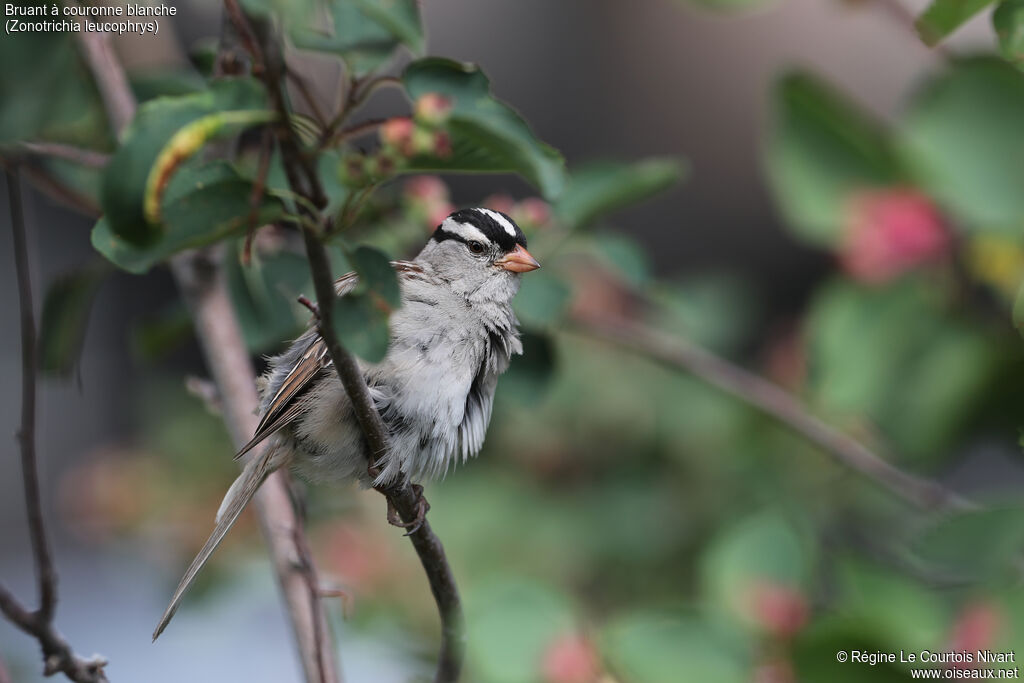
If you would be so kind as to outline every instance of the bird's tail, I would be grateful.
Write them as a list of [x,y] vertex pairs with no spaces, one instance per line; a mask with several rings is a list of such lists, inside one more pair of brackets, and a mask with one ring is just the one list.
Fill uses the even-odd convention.
[[256,457],[250,460],[228,490],[217,513],[215,528],[204,545],[186,571],[153,634],[154,641],[159,637],[177,610],[183,597],[194,581],[201,570],[257,491],[268,475],[282,465],[280,454],[283,449],[272,445],[264,450]]

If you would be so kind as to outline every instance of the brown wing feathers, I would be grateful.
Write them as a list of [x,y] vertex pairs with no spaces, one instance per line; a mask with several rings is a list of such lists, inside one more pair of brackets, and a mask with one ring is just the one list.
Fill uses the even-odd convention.
[[[262,416],[252,439],[239,450],[234,459],[240,458],[272,434],[291,423],[301,412],[301,403],[297,400],[312,383],[318,374],[332,363],[327,349],[322,339],[316,334],[300,360],[288,374]],[[359,281],[356,272],[350,272],[335,280],[335,288],[338,296],[344,296],[353,290]],[[406,261],[394,261],[391,265],[399,273],[399,277],[422,273],[422,268],[414,263]]]

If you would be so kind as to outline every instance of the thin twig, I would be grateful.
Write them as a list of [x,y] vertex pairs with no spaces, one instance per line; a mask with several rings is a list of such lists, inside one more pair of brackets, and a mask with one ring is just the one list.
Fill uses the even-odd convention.
[[40,603],[39,616],[44,620],[52,620],[57,600],[57,576],[54,568],[45,530],[38,477],[35,439],[37,340],[24,217],[18,173],[14,172],[7,175],[19,300],[22,363],[21,422],[17,436],[21,448],[23,479],[29,528],[36,568]]
[[243,46],[253,59],[252,70],[253,74],[258,76],[262,74],[265,68],[265,63],[261,47],[249,24],[246,20],[243,10],[237,0],[224,0],[224,5],[227,18],[236,29],[238,38],[242,41]]
[[[223,402],[224,418],[235,443],[240,446],[250,439],[258,421],[255,410],[259,402],[255,387],[255,375],[236,316],[227,293],[223,270],[200,252],[185,252],[171,259],[172,271],[191,311],[199,341]],[[268,477],[254,498],[257,514],[280,587],[298,647],[305,680],[309,682],[338,683],[341,679],[333,653],[331,632],[320,600],[310,602],[309,573],[296,568],[294,559],[301,555],[294,543],[295,534],[303,534],[290,501],[285,472],[276,472]],[[122,67],[109,52],[109,44],[103,33],[80,33],[78,37],[93,75],[103,92],[116,91],[116,95],[105,99],[111,121],[131,121],[135,107]],[[259,56],[254,54],[254,70]],[[316,639],[319,633],[324,643]]]
[[26,610],[4,586],[0,585],[0,610],[14,624],[37,639],[41,647],[46,675],[62,672],[71,680],[81,683],[101,683],[107,680],[102,669],[106,662],[101,656],[87,660],[77,656],[53,625],[57,602],[57,573],[54,567],[43,517],[35,443],[37,343],[26,232],[19,177],[16,169],[7,171],[8,197],[10,205],[15,265],[18,287],[22,354],[21,419],[18,435],[25,502],[39,594],[39,608],[33,612]]
[[975,509],[977,505],[938,483],[903,471],[888,462],[855,439],[839,431],[813,415],[797,400],[780,387],[714,354],[677,337],[666,335],[632,320],[577,316],[573,319],[571,329],[640,354],[673,368],[685,371],[750,405],[778,421],[821,448],[846,466],[860,473],[905,500],[926,510],[947,511]]
[[67,161],[90,168],[104,168],[109,160],[109,155],[104,153],[64,144],[44,142],[21,142],[17,147],[34,155]]
[[386,119],[371,119],[351,126],[337,133],[330,142],[332,146],[344,141],[359,137],[376,130],[388,120]]
[[250,210],[247,218],[248,228],[243,248],[241,260],[243,265],[248,266],[251,262],[252,247],[256,231],[258,227],[257,222],[260,206],[264,198],[266,182],[268,175],[273,146],[273,136],[270,128],[265,128],[261,135],[257,173],[250,196]]
[[323,131],[321,138],[321,147],[333,146],[337,142],[336,132],[352,114],[356,112],[368,99],[374,92],[383,87],[401,87],[402,81],[398,78],[391,76],[381,76],[368,81],[360,92],[361,82],[353,82],[344,100],[343,105],[339,111]]
[[85,59],[94,74],[103,73],[105,77],[96,79],[104,104],[115,133],[119,135],[133,118],[136,110],[136,102],[129,85],[127,77],[110,45],[110,34],[93,32],[78,32],[79,44],[83,51]]
[[50,172],[29,161],[21,162],[0,157],[0,165],[6,170],[11,170],[16,164],[32,183],[33,186],[55,201],[82,214],[95,218],[99,217],[102,213],[100,207],[92,199],[81,194],[55,178]]

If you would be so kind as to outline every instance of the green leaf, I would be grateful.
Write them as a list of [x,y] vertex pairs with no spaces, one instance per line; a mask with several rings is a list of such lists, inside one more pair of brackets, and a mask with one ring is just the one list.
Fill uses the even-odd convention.
[[618,618],[607,627],[603,639],[603,651],[615,671],[621,672],[623,680],[651,683],[739,683],[749,680],[749,653],[728,638],[718,633],[707,623],[690,616],[648,612],[642,612]]
[[359,279],[358,292],[371,292],[378,296],[392,309],[399,307],[401,303],[401,297],[397,275],[387,255],[379,249],[363,245],[352,251],[350,259],[352,267],[359,273]]
[[912,546],[914,554],[936,570],[960,580],[978,581],[992,578],[999,573],[1009,571],[1024,545],[1024,509],[1017,506],[1000,506],[989,509],[968,511],[948,515],[938,520],[920,536]]
[[971,415],[971,407],[984,395],[997,355],[985,332],[969,321],[950,315],[932,283],[922,278],[907,278],[886,289],[865,287],[842,281],[823,288],[813,303],[807,323],[811,389],[818,402],[837,419],[868,419],[877,424],[903,455],[934,458],[943,453]]
[[629,236],[615,233],[603,233],[596,242],[597,254],[613,271],[621,275],[627,283],[634,287],[639,288],[647,284],[651,278],[651,271],[650,262],[643,246],[635,239]]
[[783,78],[776,87],[774,95],[774,120],[767,147],[765,165],[776,202],[784,218],[797,236],[817,245],[832,245],[841,234],[848,202],[852,194],[862,189],[891,185],[901,178],[884,130],[877,122],[822,82],[807,74],[795,73]]
[[868,564],[858,559],[844,559],[840,564],[837,572],[838,594],[834,610],[845,617],[859,621],[866,632],[879,642],[887,643],[891,647],[913,649],[934,648],[945,643],[948,632],[948,609],[933,589],[882,567]]
[[525,326],[533,328],[545,328],[556,324],[562,317],[569,303],[571,292],[568,284],[550,270],[541,269],[523,277],[520,290],[513,302],[516,313]]
[[[339,153],[334,150],[326,150],[318,155],[317,162],[317,168],[324,192],[328,200],[328,204],[324,209],[324,214],[332,215],[339,211],[349,193],[349,189],[341,183],[338,170],[341,163]],[[286,175],[279,151],[275,149],[269,164],[265,185],[268,189],[274,191],[282,196],[290,196],[292,191]],[[247,160],[246,177],[255,180],[258,159],[258,155],[251,155]]]
[[992,4],[996,0],[932,0],[931,4],[919,18],[916,23],[917,30],[923,42],[930,46],[937,44],[982,10]]
[[550,335],[526,330],[520,336],[523,348],[522,355],[514,356],[508,372],[499,383],[499,389],[502,395],[512,397],[525,405],[535,406],[552,384],[556,370],[557,352],[554,341]]
[[559,196],[553,207],[557,220],[569,229],[584,227],[605,214],[643,201],[660,193],[673,186],[684,177],[686,167],[682,162],[672,159],[652,159],[632,163],[597,163],[573,171],[564,192]]
[[[153,244],[140,246],[126,240],[113,232],[106,216],[97,223],[92,232],[92,245],[112,262],[129,272],[142,273],[181,250],[203,246],[245,230],[250,226],[252,186],[223,161],[180,172],[168,190],[164,213],[166,232],[160,240]],[[280,219],[284,214],[284,204],[274,195],[265,195],[255,213],[255,225],[259,226]]]
[[177,97],[202,92],[206,86],[206,81],[193,70],[189,69],[151,71],[144,73],[132,73],[130,83],[132,92],[138,102],[145,102],[160,97],[168,96]]
[[999,49],[1004,58],[1019,66],[1024,62],[1024,0],[1002,0],[993,13],[992,18],[993,26],[998,38]]
[[56,279],[47,290],[41,315],[39,349],[41,371],[67,377],[77,365],[80,357],[90,314],[97,292],[109,273],[109,268],[101,263],[73,271]]
[[237,257],[239,245],[235,244],[224,261],[229,294],[249,350],[258,353],[265,353],[280,347],[283,342],[296,336],[303,324],[309,317],[309,312],[296,301],[298,294],[312,291],[311,278],[307,262],[303,256],[286,250],[265,256],[255,252],[250,266],[243,266]]
[[931,81],[915,99],[900,129],[900,146],[903,156],[918,182],[962,221],[967,229],[1002,231],[1019,234],[1024,222],[1024,132],[1020,125],[1024,112],[1024,73],[997,58],[976,58],[958,62]]
[[657,304],[653,321],[659,329],[671,334],[680,334],[699,346],[730,354],[738,351],[744,342],[748,340],[755,314],[757,297],[752,285],[737,274],[708,273],[689,277],[677,283],[659,283],[649,294],[652,301]]
[[573,633],[572,612],[567,599],[547,586],[518,578],[495,578],[476,588],[469,599],[468,629],[473,635],[469,642],[469,661],[476,674],[475,679],[497,683],[531,683],[540,679],[543,657],[548,646],[559,636]]
[[301,4],[284,10],[284,16],[292,40],[297,48],[336,54],[343,59],[350,70],[357,76],[363,75],[387,61],[399,45],[405,45],[416,55],[423,54],[424,38],[416,0],[329,0],[324,11],[312,3]]
[[332,323],[340,342],[348,350],[367,361],[373,363],[381,361],[387,353],[389,338],[388,311],[384,308],[367,292],[361,293],[353,292],[335,300]]
[[812,558],[805,540],[789,522],[779,514],[769,511],[748,518],[726,530],[710,545],[701,563],[702,582],[706,596],[718,607],[735,616],[744,617],[749,614],[751,591],[764,581],[792,587],[802,587],[810,577]]
[[438,93],[452,100],[453,108],[447,127],[452,139],[452,154],[449,158],[415,157],[406,170],[410,171],[467,172],[511,172],[518,173],[541,190],[545,197],[551,199],[559,195],[565,183],[564,161],[557,151],[537,139],[524,121],[515,111],[491,96],[489,79],[475,66],[440,58],[426,58],[412,63],[404,70],[403,81],[408,93],[414,100],[428,93]]
[[[0,70],[0,112],[0,143],[29,140],[46,140],[95,149],[109,149],[113,142],[101,97],[87,68],[82,62],[73,33],[11,33],[0,40],[0,64],[19,66]],[[42,2],[26,2],[17,4],[44,6]]]
[[848,657],[851,651],[861,651],[870,653],[885,652],[896,652],[901,649],[909,649],[907,642],[888,639],[874,627],[872,622],[861,618],[830,615],[813,623],[796,637],[792,650],[792,663],[796,676],[795,681],[826,681],[834,683],[906,683],[909,677],[907,665],[885,661],[874,664],[842,662],[837,660],[837,653],[842,652]]
[[121,238],[139,245],[156,241],[162,233],[162,226],[158,224],[161,213],[161,194],[182,161],[190,156],[212,135],[225,130],[233,122],[227,118],[243,111],[250,115],[241,117],[241,125],[251,123],[264,104],[263,90],[253,79],[225,79],[213,83],[207,91],[176,97],[162,97],[143,104],[125,133],[121,146],[111,159],[104,174],[101,198],[106,220],[112,232]]
[[411,49],[414,54],[421,54],[424,50],[424,38],[416,0],[355,0],[355,3],[363,13],[385,28],[402,43]]

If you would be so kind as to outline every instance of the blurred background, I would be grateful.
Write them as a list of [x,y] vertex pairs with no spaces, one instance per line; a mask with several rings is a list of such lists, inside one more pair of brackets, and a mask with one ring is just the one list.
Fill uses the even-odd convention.
[[[428,487],[432,522],[447,549],[464,596],[470,632],[468,681],[579,683],[590,681],[887,681],[907,678],[906,666],[838,666],[836,650],[1011,649],[1024,642],[1024,601],[1016,558],[1024,540],[1024,518],[1012,504],[1024,482],[1018,432],[1024,353],[1010,314],[1023,263],[1019,206],[998,193],[1020,196],[1020,137],[994,138],[1021,113],[1024,97],[1015,68],[991,56],[960,63],[956,58],[997,52],[990,11],[981,12],[935,50],[924,45],[909,22],[928,2],[811,0],[744,1],[598,0],[432,0],[421,4],[429,53],[479,63],[500,96],[575,168],[603,159],[681,158],[687,178],[668,192],[614,214],[558,252],[571,310],[625,313],[717,352],[781,384],[823,417],[897,463],[994,507],[952,518],[913,508],[745,405],[688,376],[556,326],[535,309],[523,322],[549,333],[503,380],[482,456]],[[165,635],[153,646],[149,635],[183,569],[211,528],[214,511],[236,472],[224,426],[185,385],[207,375],[169,272],[159,267],[142,276],[104,270],[80,357],[69,374],[42,383],[39,437],[44,496],[61,580],[58,624],[79,652],[107,655],[111,681],[299,681],[298,664],[255,524],[248,515],[228,539]],[[427,676],[436,641],[436,612],[412,549],[386,521],[379,494],[315,486],[308,488],[311,540],[322,574],[346,595],[329,605],[349,681],[405,681]],[[0,338],[0,435],[0,521],[0,578],[28,600],[34,590],[16,446],[21,367],[6,188],[0,218],[0,315],[8,330]],[[165,79],[197,79],[186,57],[220,31],[217,4],[182,0],[157,35],[115,41],[139,93]],[[37,303],[68,271],[97,264],[87,220],[34,189],[26,192]],[[528,185],[512,176],[452,177],[427,200],[465,206],[481,201],[523,212],[543,245],[547,215]],[[0,94],[1,139],[18,139],[32,114],[23,93],[43,93],[51,109],[70,105],[26,63],[6,59]],[[34,642],[0,622],[0,656],[16,682],[42,681]],[[243,310],[255,353],[270,353],[293,333],[298,317],[273,326]],[[404,100],[388,93],[371,102],[365,116],[388,115]],[[315,84],[338,77],[329,64],[308,62]],[[388,246],[401,257],[428,233],[423,230]],[[242,302],[253,284],[236,271],[232,293]],[[415,205],[417,186],[399,183],[394,194]],[[26,59],[4,35],[0,44],[10,59]],[[982,152],[1008,162],[986,173]],[[994,114],[980,111],[997,80]],[[54,74],[73,69],[51,51]],[[942,163],[977,172],[962,179]],[[274,250],[272,233],[256,248]],[[75,289],[101,280],[71,280]]]

